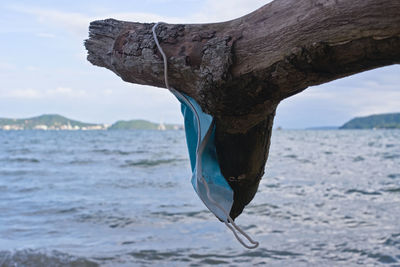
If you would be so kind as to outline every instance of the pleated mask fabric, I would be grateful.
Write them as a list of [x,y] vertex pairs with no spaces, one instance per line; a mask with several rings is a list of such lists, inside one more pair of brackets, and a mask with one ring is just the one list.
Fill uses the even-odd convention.
[[[191,184],[199,197],[211,212],[218,218],[223,221],[228,221],[227,213],[231,210],[233,203],[233,191],[223,176],[220,169],[215,148],[215,124],[212,116],[203,112],[201,108],[193,98],[173,90],[173,93],[181,103],[181,108],[184,119],[186,138],[192,172]],[[202,179],[204,179],[207,185],[203,183]],[[209,191],[210,199],[207,192]]]

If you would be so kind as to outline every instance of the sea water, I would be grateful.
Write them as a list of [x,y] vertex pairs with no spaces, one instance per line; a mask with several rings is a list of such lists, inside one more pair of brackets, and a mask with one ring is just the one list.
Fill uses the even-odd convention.
[[360,131],[283,131],[273,131],[269,160],[256,197],[236,221],[253,237],[260,242],[260,248],[246,251],[229,232],[204,206],[196,195],[190,183],[191,173],[183,131],[0,131],[0,266],[201,266],[205,265],[234,266],[266,265],[271,266],[320,266],[387,265],[400,266],[400,130]]

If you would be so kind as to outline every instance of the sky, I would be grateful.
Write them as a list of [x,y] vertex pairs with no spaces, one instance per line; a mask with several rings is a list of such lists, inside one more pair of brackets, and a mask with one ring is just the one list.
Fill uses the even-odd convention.
[[[58,114],[85,122],[112,123],[118,120],[145,119],[156,122],[173,123],[182,123],[178,101],[165,89],[126,83],[108,69],[92,66],[86,59],[86,51],[82,43],[88,36],[89,22],[98,19],[113,18],[123,20],[145,22],[191,23],[214,22],[237,18],[257,9],[270,1],[250,0],[114,0],[79,1],[51,0],[20,1],[16,0],[1,0],[0,5],[0,72],[0,117],[13,118],[25,118],[45,114]],[[340,126],[353,117],[381,113],[400,112],[400,65],[394,65],[365,72],[322,85],[309,88],[303,92],[282,101],[278,108],[274,126],[295,129],[320,126]]]

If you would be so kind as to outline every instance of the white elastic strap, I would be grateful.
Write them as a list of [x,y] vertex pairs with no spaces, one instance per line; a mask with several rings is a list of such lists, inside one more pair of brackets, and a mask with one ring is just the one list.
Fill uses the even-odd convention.
[[[197,153],[198,155],[198,159],[196,168],[197,170],[197,176],[200,177],[201,181],[205,187],[208,199],[224,213],[227,219],[228,220],[224,220],[225,225],[232,231],[238,241],[245,247],[249,249],[253,249],[258,247],[259,243],[255,241],[238,226],[234,222],[227,211],[217,202],[212,198],[209,187],[202,174],[201,163],[201,155],[204,151],[205,145],[210,137],[215,123],[213,120],[208,131],[205,136],[203,141],[200,145]],[[248,245],[240,238],[235,230],[236,230],[246,238],[252,245]],[[228,224],[231,223],[231,225]]]
[[[253,249],[258,247],[259,243],[255,241],[237,225],[234,222],[227,211],[218,203],[211,196],[209,187],[203,176],[200,171],[201,182],[202,182],[206,190],[207,196],[210,201],[215,205],[224,213],[228,220],[224,220],[225,225],[232,231],[235,237],[238,241],[241,244],[245,247],[249,249]],[[159,51],[163,57],[164,69],[164,76],[166,88],[175,94],[178,94],[183,97],[187,101],[184,101],[190,103],[186,98],[174,89],[169,87],[168,78],[168,71],[167,58],[164,52],[159,43],[155,30],[158,25],[163,22],[158,22],[152,27],[152,31],[154,39]],[[202,143],[202,144],[206,143],[206,142],[211,134],[212,130],[214,126],[214,119],[211,125]],[[241,239],[236,231],[237,231],[247,239],[252,245],[248,245]],[[199,143],[197,155],[201,155],[204,149],[204,144],[202,147]],[[195,110],[191,104],[193,112],[197,114]],[[198,160],[201,160],[201,157],[198,157]],[[199,132],[201,127],[198,127]],[[198,120],[200,119],[196,116]]]

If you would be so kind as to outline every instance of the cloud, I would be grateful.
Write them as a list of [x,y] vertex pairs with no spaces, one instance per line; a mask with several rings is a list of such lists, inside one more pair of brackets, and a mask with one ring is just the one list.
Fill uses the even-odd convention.
[[107,96],[109,96],[113,94],[113,90],[109,89],[105,89],[107,90],[103,90],[103,94]]
[[[89,16],[82,13],[61,11],[56,9],[52,9],[29,6],[31,7],[23,6],[15,6],[8,7],[17,12],[35,16],[38,22],[48,25],[51,25],[75,35],[82,39],[88,36],[88,28],[91,21],[109,18],[121,20],[141,22],[167,21],[171,23],[182,23],[185,21],[181,18],[162,16],[150,13],[132,12],[122,12],[101,14],[94,16]],[[49,33],[37,33],[37,37],[52,38],[56,36]],[[61,30],[59,34],[63,34]]]
[[369,87],[360,87],[356,88],[352,87],[322,88],[316,88],[310,93],[305,92],[299,95],[297,99],[309,102],[325,102],[327,106],[336,107],[347,110],[351,115],[358,116],[376,113],[400,112],[400,90],[395,91],[392,87],[386,88],[376,88],[374,85]]
[[[138,12],[116,12],[110,13],[104,12],[95,16],[90,16],[84,13],[72,12],[68,12],[55,9],[44,8],[35,6],[27,6],[15,5],[9,6],[9,9],[20,13],[33,15],[40,23],[65,30],[81,38],[87,37],[88,33],[88,26],[91,21],[108,18],[112,18],[120,20],[140,22],[151,22],[164,21],[170,23],[187,23],[214,22],[232,19],[242,16],[257,9],[270,1],[260,0],[223,0],[217,1],[211,0],[207,0],[200,12],[186,13],[179,17],[169,16],[162,16],[154,13]],[[55,34],[44,32],[40,32],[35,35],[44,38],[54,38]],[[59,34],[63,34],[61,30]]]
[[0,62],[0,70],[5,71],[12,71],[17,69],[16,66],[16,65],[6,62]]
[[65,29],[72,33],[76,34],[80,36],[83,34],[83,25],[87,26],[90,20],[88,17],[83,14],[79,13],[69,12],[65,12],[53,9],[47,9],[38,7],[30,6],[21,6],[15,5],[8,7],[12,10],[20,13],[32,15],[36,17],[37,21],[44,24],[60,27],[60,26]]
[[377,113],[400,112],[400,66],[390,66],[365,72],[323,85],[319,87],[321,89],[319,94],[320,98],[343,107],[349,110],[349,113],[355,116],[367,115]]
[[333,105],[340,106],[353,116],[362,116],[381,113],[400,112],[400,90],[395,91],[392,86],[382,86],[382,89],[374,85],[372,86],[365,86],[356,88],[346,87],[341,88],[335,95],[333,90],[330,98],[325,98]]
[[0,90],[0,97],[4,98],[23,99],[52,99],[56,98],[60,99],[65,98],[80,98],[85,97],[89,94],[84,90],[75,90],[71,88],[67,87],[57,87],[57,88],[45,90],[39,90],[30,88],[22,89]]
[[207,0],[204,6],[201,11],[193,15],[195,22],[218,22],[230,20],[243,16],[255,10],[272,1],[273,0],[217,0],[219,1],[211,0]]
[[400,92],[387,92],[383,95],[379,92],[366,92],[368,93],[363,92],[363,94],[352,100],[356,100],[351,103],[351,107],[357,107],[355,112],[353,114],[356,116],[362,116],[374,114],[385,113],[400,112]]
[[31,99],[40,98],[41,96],[41,92],[37,90],[30,88],[26,88],[28,89],[22,89],[4,90],[0,90],[0,96],[3,98],[20,98]]
[[122,13],[114,13],[106,14],[102,16],[98,16],[94,19],[92,20],[99,19],[112,18],[120,20],[138,22],[148,22],[146,23],[153,22],[164,21],[170,23],[184,23],[186,19],[178,17],[161,16],[156,14],[148,13],[125,12],[124,12]]
[[49,33],[44,33],[40,32],[42,33],[37,33],[36,35],[37,37],[46,38],[55,38],[56,36],[56,35]]
[[352,118],[358,116],[364,116],[374,114],[400,112],[400,66],[390,66],[365,72],[321,85],[308,88],[303,92],[294,96],[284,100],[279,106],[276,119],[277,125],[292,128],[300,128],[312,126],[340,125]]
[[25,68],[26,70],[31,72],[35,72],[40,70],[41,69],[35,66],[26,66]]
[[82,97],[87,95],[87,92],[84,90],[75,90],[71,88],[67,87],[58,87],[54,89],[47,90],[45,94],[47,96],[54,96],[61,97],[59,96],[76,97]]

